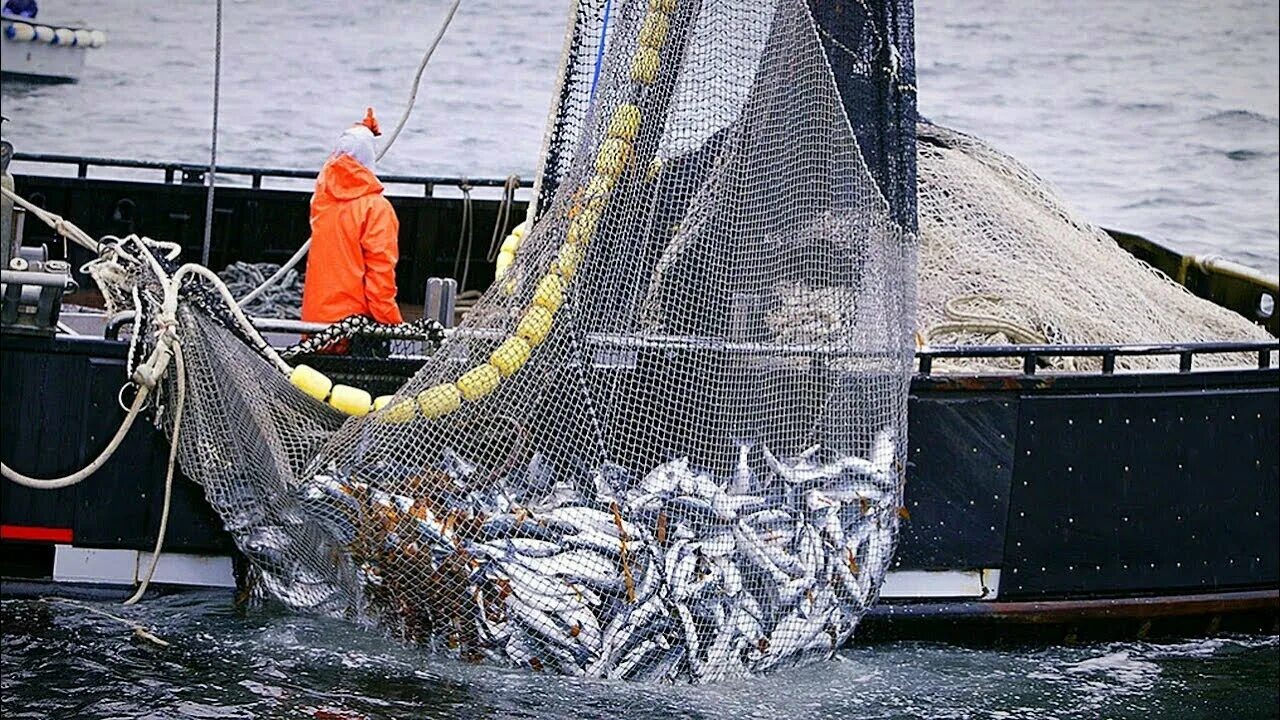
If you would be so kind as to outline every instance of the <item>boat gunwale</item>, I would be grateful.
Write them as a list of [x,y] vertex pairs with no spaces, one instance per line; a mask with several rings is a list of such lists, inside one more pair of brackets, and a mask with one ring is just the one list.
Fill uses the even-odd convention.
[[[165,172],[164,184],[174,184],[175,173],[200,174],[200,183],[180,182],[175,184],[203,184],[203,175],[210,169],[207,163],[153,161],[56,154],[18,152],[12,156],[12,162],[76,166],[78,172],[74,179],[127,182],[148,182],[124,178],[88,178],[89,168],[114,168],[140,170],[159,170]],[[427,188],[427,197],[431,196],[435,186],[450,186],[465,190],[473,188],[505,188],[508,182],[505,178],[471,178],[464,176],[379,174],[378,178],[383,184],[406,185],[420,185]],[[251,179],[251,189],[260,190],[262,179],[315,180],[318,171],[286,168],[268,168],[232,165],[218,165],[215,169],[217,176],[245,176]],[[522,190],[533,189],[533,181],[517,178],[517,187]],[[46,176],[52,179],[62,178],[66,176]],[[226,187],[237,188],[241,186],[229,185]]]
[[[954,392],[1089,391],[1126,389],[1160,391],[1188,388],[1202,390],[1217,387],[1252,387],[1273,388],[1280,385],[1280,366],[1256,367],[1205,368],[1193,366],[1190,370],[1164,370],[1104,372],[1041,372],[1029,375],[1013,371],[1002,373],[912,373],[912,392]],[[1263,355],[1280,351],[1280,340],[1239,342],[1150,344],[1136,345],[989,346],[937,347],[918,350],[916,358],[954,356],[949,353],[973,350],[985,357],[1018,357],[1028,352],[1023,348],[1032,347],[1031,352],[1095,355],[1104,352],[1131,352],[1136,355],[1176,354],[1189,352],[1219,353],[1256,351]],[[115,358],[125,358],[128,347],[128,341],[88,335],[58,335],[53,337],[2,332],[5,351],[42,352]],[[351,365],[354,372],[367,360],[382,367],[399,364],[417,369],[421,363],[418,358],[393,358],[394,363],[351,356],[330,356],[329,360]],[[1054,352],[1043,352],[1040,348],[1050,348]]]

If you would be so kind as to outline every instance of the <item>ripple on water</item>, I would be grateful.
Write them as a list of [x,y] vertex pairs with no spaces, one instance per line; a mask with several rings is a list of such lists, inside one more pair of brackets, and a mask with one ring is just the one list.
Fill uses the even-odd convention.
[[1166,644],[1137,642],[1079,646],[972,649],[932,643],[900,643],[850,647],[834,661],[765,677],[704,687],[660,686],[555,677],[507,669],[465,665],[421,649],[401,646],[348,624],[263,608],[241,613],[230,608],[230,597],[217,592],[158,598],[136,608],[103,607],[153,628],[173,646],[165,649],[135,642],[120,625],[74,608],[24,600],[2,600],[3,652],[0,684],[6,699],[5,717],[167,717],[228,718],[257,717],[366,718],[629,718],[663,720],[722,717],[798,720],[825,718],[1094,718],[1195,717],[1215,707],[1243,718],[1277,711],[1273,688],[1280,668],[1275,636],[1214,638]]

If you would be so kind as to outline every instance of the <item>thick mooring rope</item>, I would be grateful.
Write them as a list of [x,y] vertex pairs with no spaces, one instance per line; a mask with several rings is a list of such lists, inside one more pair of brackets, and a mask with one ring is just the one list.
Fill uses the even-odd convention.
[[223,0],[216,0],[215,45],[211,141],[206,200],[206,214],[202,245],[201,264],[209,265],[211,246],[211,234],[214,212],[214,198],[215,192],[219,110],[223,17]]

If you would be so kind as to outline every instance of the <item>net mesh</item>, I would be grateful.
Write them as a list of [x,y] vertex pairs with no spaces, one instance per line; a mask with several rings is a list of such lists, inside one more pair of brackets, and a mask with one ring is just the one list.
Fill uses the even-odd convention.
[[[1051,187],[1023,165],[972,136],[927,123],[918,125],[919,299],[918,318],[924,339],[934,345],[1035,344],[1102,344],[1271,340],[1266,330],[1234,312],[1203,299],[1125,251],[1104,230],[1082,218],[1064,204]],[[936,370],[1021,369],[1021,359],[939,360]],[[1118,357],[1115,365],[1122,369],[1178,369],[1177,356]],[[1200,366],[1247,366],[1256,363],[1256,355],[1222,354],[1197,357]],[[1045,362],[1060,370],[1099,370],[1101,358],[1044,358]]]
[[915,279],[915,239],[895,224],[863,161],[805,2],[697,3],[615,1],[609,46],[570,161],[510,270],[393,398],[367,417],[348,418],[302,392],[258,354],[222,313],[192,299],[208,292],[197,278],[184,292],[177,330],[186,361],[187,401],[179,443],[181,467],[204,488],[268,594],[289,606],[374,624],[401,638],[478,660],[595,677],[702,682],[753,674],[829,655],[846,640],[877,591],[892,552],[901,497]]

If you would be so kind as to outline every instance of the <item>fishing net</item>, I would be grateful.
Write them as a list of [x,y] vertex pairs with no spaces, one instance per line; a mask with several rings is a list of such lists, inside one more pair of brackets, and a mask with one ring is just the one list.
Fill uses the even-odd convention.
[[[280,373],[252,333],[236,323],[204,276],[190,275],[182,287],[175,328],[187,372],[164,376],[165,398],[186,382],[178,461],[201,486],[255,571],[259,589],[287,605],[376,625],[399,637],[475,660],[595,677],[702,682],[754,674],[829,655],[846,640],[877,593],[892,552],[901,497],[906,408],[914,322],[915,242],[893,219],[865,164],[804,1],[744,3],[625,0],[613,3],[610,39],[571,159],[509,270],[403,387],[373,403],[307,367]],[[163,272],[140,276],[142,303],[154,302]]]
[[[934,345],[1101,344],[1269,340],[1267,331],[1242,316],[1194,294],[1121,248],[1105,231],[1074,213],[1043,180],[1017,161],[971,136],[924,122],[918,126],[919,299],[918,320],[925,339]],[[938,361],[937,370],[1021,369],[1021,359],[981,359]],[[1117,357],[1117,369],[1178,369],[1178,357]],[[1221,354],[1196,357],[1201,366],[1253,365],[1257,355]],[[1100,370],[1099,358],[1044,358],[1052,367],[1062,370]]]

